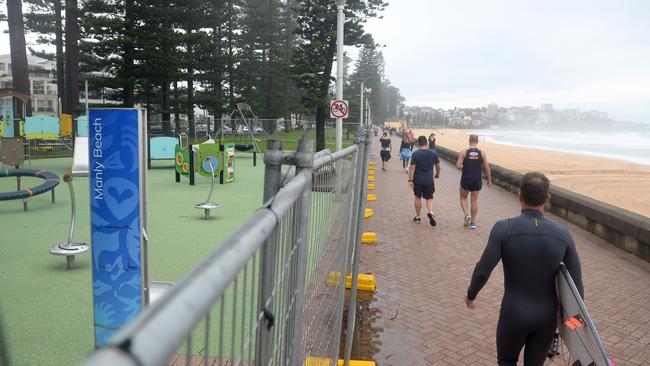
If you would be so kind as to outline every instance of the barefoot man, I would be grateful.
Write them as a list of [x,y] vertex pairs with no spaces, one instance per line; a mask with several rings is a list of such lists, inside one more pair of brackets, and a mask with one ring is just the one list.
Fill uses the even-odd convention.
[[[476,229],[476,218],[478,210],[478,199],[479,193],[482,187],[482,173],[485,172],[488,187],[492,185],[491,178],[491,173],[485,152],[478,149],[478,135],[472,134],[469,138],[469,148],[460,152],[456,165],[457,169],[462,169],[462,174],[460,184],[460,201],[461,207],[464,213],[464,227],[468,227],[472,229]],[[468,213],[467,197],[471,194],[471,214]]]

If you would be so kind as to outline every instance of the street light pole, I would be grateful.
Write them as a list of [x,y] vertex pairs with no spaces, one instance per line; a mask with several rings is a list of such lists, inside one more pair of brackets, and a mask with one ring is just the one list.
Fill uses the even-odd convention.
[[360,128],[364,127],[363,126],[364,119],[364,83],[362,80],[361,84],[360,95]]
[[[343,99],[344,57],[343,49],[344,47],[344,26],[345,20],[344,7],[347,0],[336,0],[337,14],[337,68],[336,91],[336,97],[339,101]],[[336,150],[338,151],[342,150],[342,118],[336,118]]]

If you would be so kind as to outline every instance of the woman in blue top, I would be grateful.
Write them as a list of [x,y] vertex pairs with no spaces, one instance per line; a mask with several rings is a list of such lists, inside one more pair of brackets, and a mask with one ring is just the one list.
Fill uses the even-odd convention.
[[408,134],[404,133],[402,137],[402,141],[400,147],[400,159],[402,162],[404,172],[408,174],[408,167],[410,163],[410,160],[412,153],[414,142],[410,140]]

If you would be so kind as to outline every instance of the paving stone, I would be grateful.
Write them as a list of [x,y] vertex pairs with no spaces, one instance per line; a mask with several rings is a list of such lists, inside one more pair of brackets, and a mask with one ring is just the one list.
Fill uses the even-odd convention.
[[[496,221],[519,214],[520,208],[515,195],[497,187],[484,188],[479,199],[478,230],[469,230],[462,226],[463,214],[459,204],[458,190],[460,175],[453,165],[443,161],[441,176],[436,182],[435,205],[436,227],[431,227],[425,217],[421,225],[411,221],[414,216],[412,192],[407,187],[407,175],[401,171],[401,161],[394,159],[389,162],[387,171],[377,170],[375,192],[379,201],[366,203],[374,212],[374,216],[364,222],[366,231],[375,231],[379,237],[379,245],[362,247],[361,273],[374,273],[379,283],[375,303],[383,315],[384,331],[378,335],[381,345],[377,354],[368,356],[376,360],[378,365],[496,365],[495,333],[503,287],[502,265],[496,267],[489,281],[477,298],[475,310],[466,309],[464,299],[472,271],[484,248],[491,228]],[[650,363],[650,264],[551,214],[546,215],[552,219],[568,227],[574,238],[582,264],[586,303],[610,355],[618,365],[644,365]],[[546,365],[568,365],[568,353],[563,346],[563,354]],[[378,165],[378,147],[376,143],[372,148]],[[394,139],[393,146],[399,146],[399,141]]]

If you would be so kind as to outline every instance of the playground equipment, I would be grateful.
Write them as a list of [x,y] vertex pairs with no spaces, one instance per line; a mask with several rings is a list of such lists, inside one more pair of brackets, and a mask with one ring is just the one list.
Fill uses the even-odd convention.
[[180,182],[181,175],[189,177],[189,184],[194,186],[195,182],[195,152],[194,148],[192,144],[187,144],[184,148],[182,141],[182,136],[179,144],[175,145],[175,181]]
[[89,172],[89,159],[88,155],[89,151],[88,146],[88,137],[76,137],[75,142],[73,157],[73,163],[72,167],[71,172],[73,176],[88,176]]
[[174,160],[175,158],[176,152],[175,148],[178,143],[179,145],[179,139],[175,137],[165,136],[157,136],[153,137],[149,137],[148,142],[149,142],[148,155],[148,168],[151,169],[151,160]]
[[202,160],[201,169],[205,169],[207,164],[211,177],[211,185],[209,193],[207,199],[203,202],[196,204],[195,208],[204,210],[204,217],[207,221],[210,215],[210,211],[213,209],[220,208],[219,204],[214,203],[210,202],[211,197],[213,193],[215,185],[215,176],[217,172],[214,167],[216,164],[219,168],[219,159],[215,156],[211,155],[206,157]]
[[[245,103],[238,103],[236,109],[232,111],[229,116],[229,120],[234,122],[232,127],[235,135],[235,140],[236,142],[239,136],[244,136],[250,138],[250,143],[246,144],[236,144],[235,147],[238,151],[247,151],[254,150],[254,167],[256,164],[256,153],[260,153],[262,152],[255,137],[255,133],[258,132],[264,133],[268,139],[268,134],[253,111],[250,105]],[[224,131],[223,125],[217,130],[216,135],[223,139]],[[234,114],[238,114],[238,117],[233,118]]]
[[[28,199],[34,196],[42,194],[51,191],[52,203],[53,205],[55,202],[55,193],[54,189],[59,183],[59,177],[55,174],[46,170],[26,169],[0,169],[0,177],[17,177],[17,190],[13,192],[0,192],[0,201],[6,200],[21,199],[23,200],[24,210],[28,211]],[[40,178],[45,179],[45,182],[35,187],[27,189],[20,189],[20,177],[23,176],[37,177]]]
[[67,269],[71,269],[74,265],[75,255],[81,254],[89,250],[89,245],[81,242],[73,242],[73,238],[76,219],[76,207],[74,191],[72,183],[73,177],[71,173],[69,173],[64,175],[63,179],[67,184],[69,188],[71,203],[71,220],[69,233],[67,242],[56,244],[49,249],[50,254],[60,256],[66,256],[67,265]]

